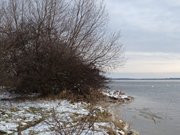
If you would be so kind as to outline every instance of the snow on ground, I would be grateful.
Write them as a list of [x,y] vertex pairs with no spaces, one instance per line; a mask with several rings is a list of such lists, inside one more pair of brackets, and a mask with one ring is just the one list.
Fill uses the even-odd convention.
[[[57,114],[61,114],[62,118],[64,117],[68,118],[70,114],[77,113],[77,114],[86,115],[88,114],[88,110],[84,109],[84,108],[83,104],[78,103],[74,104],[69,103],[69,102],[65,100],[63,101],[26,101],[21,103],[17,103],[9,101],[10,102],[5,101],[1,102],[0,107],[0,130],[7,131],[10,133],[12,133],[15,131],[17,131],[17,127],[21,124],[23,123],[25,124],[29,122],[36,121],[42,119],[44,118],[42,117],[46,117],[50,116],[52,110],[54,109],[59,113]],[[41,124],[36,127],[40,130],[42,130],[40,129],[45,127],[43,126],[42,126]],[[35,129],[37,128],[35,127],[34,127]]]
[[[65,100],[57,100],[53,101],[41,100],[30,101],[30,100],[23,101],[19,101],[11,100],[12,98],[10,94],[6,93],[0,93],[0,130],[0,134],[4,134],[3,133],[16,135],[21,130],[19,129],[24,130],[20,132],[24,135],[30,134],[47,135],[54,135],[56,131],[52,131],[51,132],[50,127],[57,123],[50,123],[55,121],[52,121],[52,117],[51,117],[54,113],[55,111],[57,114],[59,119],[66,124],[70,122],[72,126],[73,124],[73,117],[86,116],[90,113],[88,108],[89,104],[85,103],[70,103],[69,101]],[[122,135],[123,133],[122,129],[115,128],[113,124],[109,122],[100,122],[102,121],[94,123],[95,130],[90,130],[86,131],[87,129],[83,130],[81,134],[82,135],[86,135],[87,131],[89,135],[93,134],[98,135],[104,135],[108,134],[106,129],[102,128],[102,127],[111,128],[116,131],[117,131],[117,135]],[[98,111],[102,112],[105,110],[101,107],[96,107]],[[9,99],[7,100],[1,100],[2,99]],[[76,133],[73,134],[76,135]]]
[[80,103],[71,104],[71,103],[65,100],[61,101],[46,101],[40,100],[38,101],[28,101],[22,102],[0,101],[0,130],[10,133],[14,133],[17,132],[17,127],[23,124],[25,125],[29,123],[30,122],[36,121],[40,121],[42,118],[42,123],[38,124],[34,127],[27,130],[35,130],[36,132],[40,131],[44,131],[48,129],[47,125],[44,123],[43,122],[45,117],[49,118],[52,113],[52,110],[56,110],[61,116],[63,118],[70,119],[70,115],[74,114],[75,113],[81,115],[88,115],[88,113],[89,113],[87,109],[85,109],[86,104]]
[[101,92],[106,96],[112,99],[120,101],[124,103],[128,101],[130,101],[134,98],[133,97],[125,95],[125,94],[120,91],[114,90],[108,90]]

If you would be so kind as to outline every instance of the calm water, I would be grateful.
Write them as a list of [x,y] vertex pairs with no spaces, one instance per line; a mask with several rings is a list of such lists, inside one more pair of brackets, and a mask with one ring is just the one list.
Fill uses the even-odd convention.
[[124,92],[128,95],[135,97],[135,100],[130,104],[117,107],[117,106],[112,109],[115,109],[117,115],[121,116],[124,120],[130,123],[130,126],[140,132],[141,135],[180,135],[180,81],[167,81],[169,80],[163,81],[151,81],[147,80],[149,81],[114,81],[109,84],[110,88],[114,90],[120,90]]

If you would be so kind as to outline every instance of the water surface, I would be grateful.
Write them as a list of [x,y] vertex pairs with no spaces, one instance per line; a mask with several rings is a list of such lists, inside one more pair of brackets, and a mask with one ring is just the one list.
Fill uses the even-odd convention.
[[128,95],[135,97],[135,100],[130,104],[129,104],[112,108],[115,109],[116,113],[117,114],[130,124],[130,126],[140,132],[141,135],[180,135],[180,81],[170,80],[163,80],[165,81],[159,80],[130,80],[126,81],[120,80],[122,81],[112,81],[109,85],[112,90],[120,90],[124,92]]

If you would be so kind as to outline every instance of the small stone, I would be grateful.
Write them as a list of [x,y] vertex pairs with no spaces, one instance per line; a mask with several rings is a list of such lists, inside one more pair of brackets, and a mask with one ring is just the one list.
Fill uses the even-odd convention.
[[136,131],[132,129],[129,131],[128,131],[127,135],[138,135],[140,134]]
[[126,122],[125,125],[123,129],[126,133],[129,129],[129,126]]
[[125,135],[125,132],[122,130],[121,130],[117,132],[119,133],[117,134],[121,135]]
[[118,121],[121,123],[123,123],[123,121],[121,120]]
[[20,125],[25,126],[28,124],[24,122],[21,122]]

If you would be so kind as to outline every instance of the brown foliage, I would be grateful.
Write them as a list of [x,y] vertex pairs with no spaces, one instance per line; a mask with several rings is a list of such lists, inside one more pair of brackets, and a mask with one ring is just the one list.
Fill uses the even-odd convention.
[[116,62],[120,55],[121,45],[117,46],[119,35],[114,33],[112,38],[107,38],[104,30],[106,26],[106,15],[104,9],[103,3],[98,3],[93,0],[85,1],[87,0],[74,0],[70,2],[63,0],[8,0],[1,3],[0,14],[0,85],[1,85],[14,90],[19,93],[25,94],[35,92],[41,93],[42,95],[55,94],[63,90],[69,90],[74,93],[82,95],[88,94],[88,91],[97,89],[104,86],[105,78],[101,73],[103,68]]

